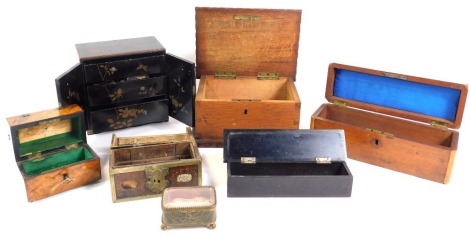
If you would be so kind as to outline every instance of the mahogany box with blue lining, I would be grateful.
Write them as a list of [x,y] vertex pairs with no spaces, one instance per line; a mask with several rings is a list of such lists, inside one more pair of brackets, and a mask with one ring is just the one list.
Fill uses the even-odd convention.
[[458,130],[462,119],[468,90],[467,85],[429,79],[333,63],[329,66],[325,97],[331,104],[324,104],[314,112],[311,118],[311,129],[345,129],[348,157],[357,160],[415,176],[441,183],[448,183],[450,179],[459,136]]

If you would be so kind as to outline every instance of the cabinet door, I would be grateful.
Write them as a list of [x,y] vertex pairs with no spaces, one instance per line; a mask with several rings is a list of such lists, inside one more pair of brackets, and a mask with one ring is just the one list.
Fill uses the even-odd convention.
[[82,64],[78,63],[72,67],[67,71],[55,79],[59,108],[64,107],[68,105],[75,104],[79,105],[85,112],[85,121],[87,129],[90,127],[88,116],[88,111],[86,103],[86,98],[84,82],[84,76]]
[[190,62],[170,54],[166,54],[165,59],[165,67],[168,83],[167,90],[168,88],[168,96],[170,101],[169,112],[170,116],[187,125],[193,127],[194,125],[194,110],[196,86],[195,75],[195,66],[193,62]]
[[57,94],[59,105],[59,107],[64,107],[72,104],[76,104],[82,107],[85,103],[84,99],[83,78],[83,72],[82,67],[79,62],[70,69],[58,77],[55,82],[56,84]]

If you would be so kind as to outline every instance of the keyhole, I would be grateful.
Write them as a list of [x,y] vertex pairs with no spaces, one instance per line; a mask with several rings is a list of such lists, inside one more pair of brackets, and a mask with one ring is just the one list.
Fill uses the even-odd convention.
[[381,141],[379,139],[375,138],[371,140],[371,144],[375,147],[381,147],[383,145]]
[[69,179],[69,175],[66,173],[67,174],[63,174],[63,180],[65,180]]
[[247,114],[248,110],[246,108],[244,111],[245,116]]

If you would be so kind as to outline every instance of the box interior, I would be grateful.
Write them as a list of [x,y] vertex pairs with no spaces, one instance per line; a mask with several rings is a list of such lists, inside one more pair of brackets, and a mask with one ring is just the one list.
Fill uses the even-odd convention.
[[74,149],[58,152],[49,156],[44,157],[39,160],[35,160],[27,161],[22,162],[22,165],[26,174],[29,175],[34,175],[46,171],[59,167],[60,167],[80,161],[92,159],[93,157],[92,153],[88,149],[84,147],[79,147]]
[[162,204],[164,208],[169,209],[187,208],[196,207],[210,207],[215,205],[216,201],[215,192],[213,188],[209,187],[184,187],[182,188],[167,188],[164,192],[162,198]]
[[234,101],[240,100],[244,101],[249,100],[294,100],[295,98],[292,86],[287,77],[283,77],[278,80],[259,80],[254,77],[238,77],[235,79],[216,79],[212,76],[206,76],[203,94],[203,98],[206,99],[229,100]]
[[80,142],[84,139],[84,128],[79,116],[74,118],[64,119],[54,119],[42,121],[33,126],[20,129],[17,131],[19,153],[21,157],[66,146],[72,144]]
[[190,159],[194,156],[191,149],[191,143],[182,141],[183,142],[167,143],[157,144],[144,146],[138,147],[140,146],[125,148],[117,148],[111,150],[111,155],[114,159],[114,167],[119,167],[140,165],[158,163],[176,160],[185,159]]
[[245,164],[238,163],[234,162],[229,165],[230,176],[300,176],[325,175],[338,176],[345,175],[349,175],[349,172],[348,172],[344,162],[333,162],[330,164],[304,163],[267,163]]
[[436,145],[446,147],[451,147],[455,131],[450,130],[435,128],[425,124],[417,124],[417,122],[409,121],[392,117],[351,108],[345,108],[332,105],[328,105],[320,112],[318,116],[331,121],[349,125],[366,129],[384,132],[384,134],[392,135],[395,137],[412,140],[429,145]]
[[333,95],[337,97],[369,104],[421,114],[439,118],[455,122],[460,101],[461,91],[457,89],[429,84],[415,82],[404,79],[369,74],[348,70],[335,68],[334,79]]

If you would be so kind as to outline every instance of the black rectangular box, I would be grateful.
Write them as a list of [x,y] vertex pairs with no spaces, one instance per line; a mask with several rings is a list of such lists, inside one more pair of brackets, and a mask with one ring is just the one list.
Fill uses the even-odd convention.
[[227,164],[227,197],[351,197],[353,177],[345,161],[347,155],[344,132],[343,130],[224,130],[224,160]]

